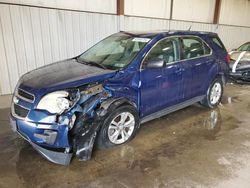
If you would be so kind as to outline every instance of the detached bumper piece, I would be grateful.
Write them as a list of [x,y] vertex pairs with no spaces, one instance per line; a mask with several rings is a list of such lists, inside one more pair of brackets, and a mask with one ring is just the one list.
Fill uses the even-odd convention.
[[[52,162],[57,164],[64,165],[69,165],[73,154],[68,152],[67,153],[65,148],[65,152],[60,152],[47,149],[44,148],[30,141],[28,137],[17,131],[16,131],[19,135],[31,144],[34,149],[40,153],[43,157]],[[51,138],[48,138],[48,136],[43,137],[43,135],[39,135],[42,137],[51,141]],[[55,135],[51,136],[54,137],[54,136]]]
[[[59,152],[58,149],[48,149],[39,145],[36,144],[30,140],[29,136],[25,134],[25,133],[18,129],[17,123],[10,115],[10,121],[11,127],[14,132],[16,132],[23,138],[30,143],[33,148],[40,153],[43,157],[52,162],[57,164],[64,165],[69,165],[73,154],[66,148],[61,148],[64,150]],[[43,141],[43,143],[50,144],[54,144],[56,140],[57,136],[57,131],[49,130],[45,130],[44,132],[40,134],[38,133],[34,133],[34,137],[39,139]],[[27,124],[26,127],[28,126]]]
[[[58,164],[65,165],[69,165],[73,154],[71,153],[66,152],[66,150],[65,148],[65,152],[59,152],[47,149],[44,148],[30,141],[28,137],[24,135],[17,131],[18,134],[32,145],[33,148],[40,153],[43,157],[52,162]],[[45,138],[48,139],[48,137]],[[49,140],[51,140],[50,138]]]
[[80,161],[86,161],[91,159],[93,147],[96,135],[96,132],[93,136],[88,139],[84,141],[84,145],[81,147],[78,146],[77,148],[76,155]]
[[33,147],[36,150],[44,157],[48,160],[54,163],[64,165],[69,165],[72,157],[72,153],[67,153],[59,152],[48,150],[35,144],[31,142],[30,143]]

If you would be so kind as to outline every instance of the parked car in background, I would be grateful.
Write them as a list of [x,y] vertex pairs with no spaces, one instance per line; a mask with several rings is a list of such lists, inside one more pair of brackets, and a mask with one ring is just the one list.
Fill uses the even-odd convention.
[[198,102],[207,107],[214,108],[220,103],[223,93],[223,88],[227,81],[229,70],[228,54],[217,34],[205,32],[177,31],[169,31],[167,32],[121,32],[110,36],[98,43],[82,54],[74,58],[54,63],[37,69],[26,74],[21,77],[14,92],[11,110],[11,122],[12,128],[31,144],[36,150],[49,160],[55,163],[68,165],[74,153],[81,160],[87,160],[91,158],[92,150],[94,146],[106,148],[126,143],[135,136],[141,124]]
[[243,83],[245,82],[249,83],[250,81],[250,42],[247,42],[239,47],[239,48],[233,50],[229,53],[231,58],[230,71],[230,77],[237,82]]

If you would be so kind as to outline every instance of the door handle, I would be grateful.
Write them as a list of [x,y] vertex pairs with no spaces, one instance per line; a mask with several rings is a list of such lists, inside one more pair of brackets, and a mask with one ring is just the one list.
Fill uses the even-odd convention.
[[182,72],[186,69],[183,68],[179,68],[174,72],[177,74],[183,73]]
[[157,77],[156,75],[156,79],[158,79],[162,78],[162,75],[158,75]]
[[198,63],[196,64],[195,65],[195,66],[199,66],[203,63]]
[[213,60],[208,60],[207,59],[206,64],[210,64],[213,63]]

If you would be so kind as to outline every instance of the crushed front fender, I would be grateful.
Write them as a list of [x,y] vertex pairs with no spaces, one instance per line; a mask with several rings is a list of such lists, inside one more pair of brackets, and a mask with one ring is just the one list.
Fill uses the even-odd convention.
[[98,85],[85,90],[85,91],[81,92],[81,96],[77,104],[68,112],[68,116],[76,115],[76,120],[72,128],[69,132],[69,142],[72,144],[74,152],[79,159],[85,161],[91,158],[93,148],[96,137],[101,124],[101,118],[100,111],[102,111],[101,106],[102,102],[106,100],[112,96],[110,92],[106,91],[101,85]]

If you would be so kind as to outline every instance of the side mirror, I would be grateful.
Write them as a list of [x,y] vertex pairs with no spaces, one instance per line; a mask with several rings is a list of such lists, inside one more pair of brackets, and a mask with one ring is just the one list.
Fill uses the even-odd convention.
[[147,62],[146,60],[145,68],[151,68],[149,69],[154,68],[162,68],[164,65],[164,60],[160,58],[153,58],[149,59]]

